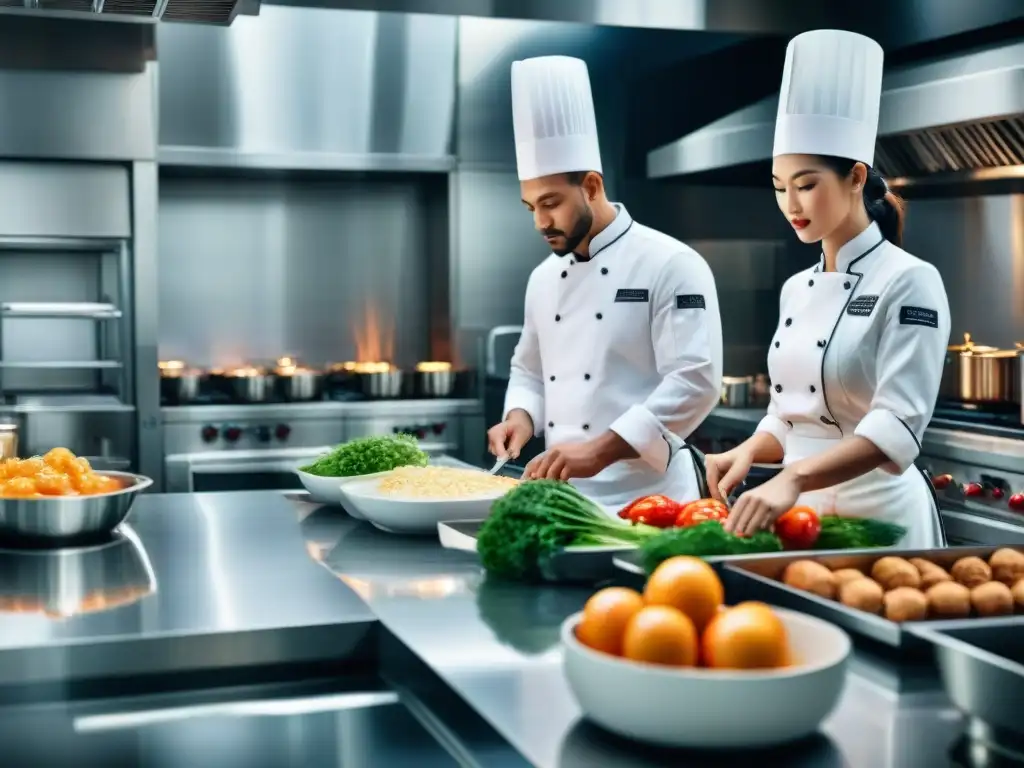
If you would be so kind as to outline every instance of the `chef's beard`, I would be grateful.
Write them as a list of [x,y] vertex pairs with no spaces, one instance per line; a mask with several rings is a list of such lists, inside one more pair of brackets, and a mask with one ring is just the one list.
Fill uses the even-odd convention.
[[573,252],[588,235],[593,224],[593,211],[585,200],[581,200],[581,205],[577,213],[578,217],[576,222],[568,235],[561,230],[555,229],[541,231],[545,237],[558,236],[565,238],[565,245],[560,248],[552,248],[553,253],[561,257]]

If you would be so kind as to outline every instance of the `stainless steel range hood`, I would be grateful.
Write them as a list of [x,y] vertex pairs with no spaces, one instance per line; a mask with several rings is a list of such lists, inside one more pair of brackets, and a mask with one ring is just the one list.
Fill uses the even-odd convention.
[[[894,70],[884,78],[875,166],[880,172],[898,183],[930,177],[957,178],[1003,178],[1024,175],[1024,42],[981,50]],[[778,98],[773,96],[734,113],[648,154],[648,178],[657,178],[702,173],[770,160]]]
[[237,15],[258,15],[261,0],[0,0],[0,14],[12,15],[44,16],[48,18],[81,19],[143,23],[161,21],[187,22],[216,25],[229,25]]

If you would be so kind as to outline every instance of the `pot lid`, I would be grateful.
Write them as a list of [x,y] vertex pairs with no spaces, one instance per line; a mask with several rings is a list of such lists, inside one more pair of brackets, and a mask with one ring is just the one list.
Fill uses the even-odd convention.
[[964,343],[959,345],[950,345],[946,348],[951,352],[970,353],[985,353],[998,351],[996,347],[984,346],[975,344],[970,333],[963,333]]

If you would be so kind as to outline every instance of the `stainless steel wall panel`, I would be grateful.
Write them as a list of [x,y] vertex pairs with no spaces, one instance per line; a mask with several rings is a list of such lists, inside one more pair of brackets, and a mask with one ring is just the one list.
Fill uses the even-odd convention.
[[[12,162],[0,161],[0,235],[23,237],[119,238],[131,235],[129,175],[125,167],[111,164]],[[0,123],[6,119],[6,111]]]
[[936,266],[943,278],[950,303],[953,341],[962,340],[964,332],[970,332],[979,344],[1012,348],[1015,343],[1024,341],[1024,194],[1013,194],[941,199],[922,199],[909,201],[905,234],[905,249]]
[[430,356],[429,263],[438,257],[428,250],[445,247],[444,238],[430,235],[429,217],[446,219],[447,197],[443,178],[389,177],[314,180],[283,180],[166,178],[161,181],[159,287],[161,357],[185,359],[196,365],[230,365],[245,361],[270,362],[287,353],[314,364],[355,358],[360,341],[365,353],[407,364]]
[[0,69],[0,91],[3,95],[3,107],[0,119],[0,156],[15,158],[114,161],[146,160],[155,157],[156,133],[154,113],[155,64],[150,63],[142,73],[118,73],[75,71],[43,71]]

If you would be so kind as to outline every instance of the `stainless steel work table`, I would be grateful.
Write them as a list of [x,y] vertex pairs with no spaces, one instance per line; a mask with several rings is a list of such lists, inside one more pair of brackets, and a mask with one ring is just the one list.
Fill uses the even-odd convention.
[[[339,658],[371,637],[381,678],[458,764],[483,768],[663,766],[719,766],[759,760],[767,765],[932,768],[954,765],[946,755],[963,730],[962,718],[950,707],[930,668],[900,668],[860,652],[854,660],[841,704],[817,738],[769,752],[729,756],[662,753],[617,740],[584,723],[561,672],[558,629],[562,619],[582,606],[591,589],[497,584],[484,579],[474,556],[442,550],[434,538],[407,538],[384,534],[333,509],[307,504],[299,494],[257,493],[142,497],[129,520],[150,560],[158,589],[132,606],[61,622],[6,615],[0,622],[0,669],[10,680],[16,663],[40,654],[49,677],[58,676],[62,648],[68,675],[84,674],[105,658],[99,668],[157,672],[202,661],[211,670],[238,657],[279,662]],[[343,739],[340,714],[300,716],[275,738],[294,742],[292,749],[266,755],[302,755],[298,744],[316,723],[324,739]],[[280,764],[367,766],[324,741],[321,761]],[[161,761],[152,747],[143,765],[188,765],[181,750]],[[410,727],[381,713],[374,722],[394,722],[396,741]],[[71,742],[87,752],[97,743],[79,734]],[[701,717],[700,702],[692,702],[680,717]],[[0,730],[6,743],[28,731]],[[203,720],[176,740],[201,734]],[[255,720],[240,732],[264,733]],[[154,642],[160,653],[137,652]],[[75,718],[88,717],[89,711],[77,705]],[[430,761],[424,752],[422,766],[452,764]],[[375,617],[386,632],[372,632]],[[10,710],[0,721],[14,723]],[[225,756],[219,764],[236,765]]]
[[[756,761],[788,766],[847,766],[854,768],[940,768],[951,764],[946,756],[963,731],[962,717],[951,707],[930,666],[900,666],[862,650],[855,657],[841,704],[817,737],[804,744],[731,757],[687,755],[646,750],[610,737],[580,721],[580,712],[562,675],[558,633],[562,619],[581,608],[592,590],[585,588],[494,584],[483,577],[474,556],[440,550],[435,540],[394,537],[323,508],[312,512],[302,523],[313,539],[335,542],[323,561],[365,600],[386,629],[404,646],[415,654],[533,765],[551,768],[654,766],[715,766]],[[701,717],[700,704],[695,701],[681,717]],[[785,702],[765,702],[765,706],[785,706]],[[458,723],[447,724],[457,735]]]
[[81,679],[247,667],[274,662],[284,654],[292,661],[317,662],[355,651],[371,631],[375,618],[367,606],[310,558],[299,525],[299,511],[279,494],[243,493],[199,495],[144,495],[138,499],[127,522],[132,542],[99,545],[58,554],[0,551],[0,592],[7,595],[39,589],[39,578],[47,578],[59,602],[68,603],[83,598],[83,585],[95,580],[96,570],[106,570],[107,588],[130,586],[117,581],[124,571],[151,572],[152,594],[118,608],[55,619],[33,612],[0,612],[0,685],[73,681]]

